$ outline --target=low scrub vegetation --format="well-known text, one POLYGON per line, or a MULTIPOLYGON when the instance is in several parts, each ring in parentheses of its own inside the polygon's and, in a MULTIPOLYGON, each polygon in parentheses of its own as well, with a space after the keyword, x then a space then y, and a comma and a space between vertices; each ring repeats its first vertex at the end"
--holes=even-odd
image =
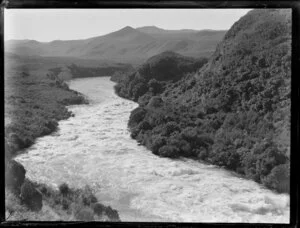
POLYGON ((72 113, 67 110, 66 105, 88 103, 82 95, 75 91, 70 90, 65 83, 54 76, 50 77, 51 73, 43 72, 42 76, 32 72, 27 72, 28 76, 25 78, 19 76, 18 72, 15 71, 7 72, 5 90, 5 112, 6 118, 9 122, 5 127, 5 141, 6 149, 5 154, 7 158, 13 157, 14 156, 23 149, 32 145, 37 137, 43 136, 51 133, 57 129, 58 121, 70 117, 72 113))

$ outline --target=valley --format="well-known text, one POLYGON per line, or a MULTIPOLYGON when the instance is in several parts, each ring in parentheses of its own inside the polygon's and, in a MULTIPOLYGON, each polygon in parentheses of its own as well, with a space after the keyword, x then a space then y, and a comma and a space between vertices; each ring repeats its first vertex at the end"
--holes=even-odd
POLYGON ((167 30, 152 26, 134 28, 129 26, 103 36, 80 40, 41 42, 33 40, 10 40, 5 43, 5 142, 6 181, 6 214, 12 220, 35 220, 120 221, 282 223, 288 223, 290 214, 290 128, 291 64, 291 11, 287 9, 256 9, 249 12, 232 25, 229 30, 167 30))

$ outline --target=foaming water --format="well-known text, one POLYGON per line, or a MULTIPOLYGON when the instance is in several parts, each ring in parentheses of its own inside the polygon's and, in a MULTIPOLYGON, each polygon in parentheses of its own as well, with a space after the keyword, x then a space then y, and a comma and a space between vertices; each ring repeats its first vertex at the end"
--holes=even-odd
POLYGON ((155 156, 143 146, 139 146, 135 140, 131 139, 127 126, 130 112, 137 107, 136 103, 121 98, 114 94, 113 84, 108 77, 94 78, 77 79, 70 82, 70 88, 79 91, 88 97, 91 104, 68 106, 75 116, 59 122, 59 129, 56 133, 38 139, 36 143, 23 154, 15 158, 24 165, 27 171, 27 175, 30 179, 57 187, 61 183, 65 182, 74 187, 82 187, 87 184, 94 189, 100 202, 109 205, 118 210, 122 221, 204 222, 289 223, 289 205, 290 200, 288 194, 278 194, 264 188, 255 182, 238 177, 230 172, 214 166, 201 163, 187 159, 177 160, 155 156))

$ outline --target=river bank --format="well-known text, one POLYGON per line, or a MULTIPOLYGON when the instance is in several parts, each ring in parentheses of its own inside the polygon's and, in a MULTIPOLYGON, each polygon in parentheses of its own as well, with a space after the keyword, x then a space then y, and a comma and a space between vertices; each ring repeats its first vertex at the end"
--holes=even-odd
POLYGON ((70 89, 64 82, 49 72, 43 70, 33 71, 21 71, 11 66, 7 68, 5 75, 5 186, 6 221, 35 220, 103 220, 109 220, 118 221, 118 216, 116 211, 99 203, 97 199, 87 186, 84 188, 70 188, 66 185, 62 184, 55 189, 48 185, 41 184, 29 178, 26 173, 27 171, 21 164, 15 161, 15 157, 34 144, 37 138, 50 134, 56 131, 60 120, 66 119, 74 115, 68 110, 66 106, 72 104, 87 104, 87 101, 82 94, 70 89), (73 200, 74 197, 80 200, 73 200), (92 199, 91 202, 86 199, 92 199), (101 209, 99 212, 99 205, 101 209))

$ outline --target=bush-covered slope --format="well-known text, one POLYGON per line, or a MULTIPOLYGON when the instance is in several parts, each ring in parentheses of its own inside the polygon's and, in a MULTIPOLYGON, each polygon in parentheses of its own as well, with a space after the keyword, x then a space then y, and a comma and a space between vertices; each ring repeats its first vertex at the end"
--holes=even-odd
MULTIPOLYGON (((251 11, 232 26, 206 65, 199 70, 195 75, 191 75, 171 84, 158 96, 150 97, 136 109, 132 112, 129 123, 132 132, 132 136, 160 156, 175 157, 185 156, 206 161, 235 171, 280 192, 289 192, 290 111, 291 73, 291 10, 259 9, 251 11)), ((132 77, 127 84, 119 83, 118 91, 122 91, 124 84, 127 89, 136 78, 132 77)), ((138 100, 139 92, 133 99, 138 100)))
POLYGON ((142 96, 146 97, 155 95, 161 93, 165 88, 168 83, 175 82, 179 80, 187 74, 187 73, 194 72, 207 62, 207 59, 204 58, 196 59, 190 57, 186 57, 176 53, 172 52, 164 52, 160 54, 155 56, 154 56, 149 59, 143 64, 135 71, 131 71, 121 78, 115 88, 117 93, 121 96, 127 98, 131 99, 136 100, 142 96))

